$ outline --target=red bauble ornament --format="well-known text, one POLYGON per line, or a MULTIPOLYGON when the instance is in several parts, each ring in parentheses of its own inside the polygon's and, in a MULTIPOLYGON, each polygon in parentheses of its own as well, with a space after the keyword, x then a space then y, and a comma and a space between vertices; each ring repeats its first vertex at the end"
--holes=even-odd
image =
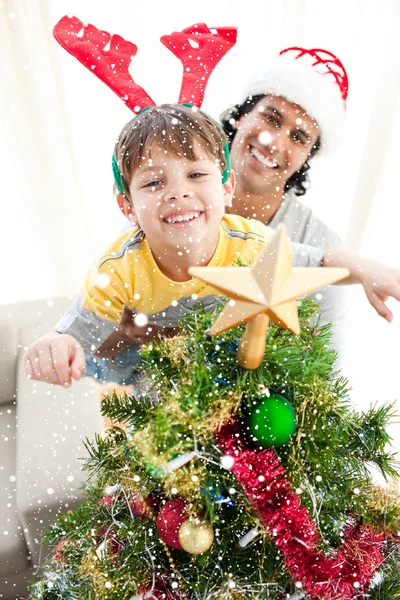
POLYGON ((179 541, 179 531, 182 523, 188 519, 188 515, 186 511, 186 504, 184 500, 178 498, 167 501, 161 508, 156 521, 157 528, 160 538, 168 545, 176 549, 183 549, 179 541))

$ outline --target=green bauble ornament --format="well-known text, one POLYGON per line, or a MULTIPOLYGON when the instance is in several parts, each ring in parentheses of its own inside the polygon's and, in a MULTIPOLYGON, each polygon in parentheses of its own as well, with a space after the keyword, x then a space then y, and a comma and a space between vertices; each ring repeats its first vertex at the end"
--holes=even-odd
POLYGON ((268 447, 280 446, 286 444, 295 431, 296 423, 296 419, 295 412, 292 405, 285 397, 275 394, 268 396, 261 396, 260 401, 252 410, 248 419, 248 423, 251 436, 262 445, 268 447))

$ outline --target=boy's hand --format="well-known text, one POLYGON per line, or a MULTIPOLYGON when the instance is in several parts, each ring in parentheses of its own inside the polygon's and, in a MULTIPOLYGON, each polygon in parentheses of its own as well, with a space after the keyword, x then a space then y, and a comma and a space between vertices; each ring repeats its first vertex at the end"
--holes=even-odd
POLYGON ((41 381, 45 381, 49 383, 61 385, 65 387, 70 387, 72 378, 78 381, 85 369, 85 356, 81 345, 70 335, 53 332, 45 335, 30 346, 25 355, 25 373, 29 379, 41 381))
POLYGON ((131 310, 124 306, 119 325, 116 328, 103 344, 96 350, 95 354, 103 358, 113 356, 131 347, 143 344, 162 337, 170 337, 179 333, 179 328, 175 327, 166 327, 150 324, 140 326, 136 325, 131 310))
POLYGON ((400 270, 388 266, 382 263, 375 261, 347 252, 340 250, 330 250, 325 253, 323 261, 323 266, 330 267, 347 267, 350 271, 350 278, 342 283, 351 283, 358 282, 362 284, 369 302, 381 316, 391 323, 393 317, 391 310, 387 307, 385 303, 390 296, 400 302, 400 270))

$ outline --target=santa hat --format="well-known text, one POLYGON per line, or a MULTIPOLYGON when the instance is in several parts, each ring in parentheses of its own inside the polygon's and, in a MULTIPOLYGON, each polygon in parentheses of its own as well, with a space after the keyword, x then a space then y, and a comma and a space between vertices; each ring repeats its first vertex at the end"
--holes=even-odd
POLYGON ((297 47, 284 49, 273 65, 260 77, 251 84, 247 91, 247 96, 252 96, 260 94, 271 94, 284 97, 288 100, 301 106, 317 122, 320 129, 321 145, 321 153, 328 153, 336 149, 341 139, 344 127, 346 110, 346 100, 348 92, 348 79, 346 71, 340 60, 334 54, 322 49, 312 49, 308 50, 297 47))

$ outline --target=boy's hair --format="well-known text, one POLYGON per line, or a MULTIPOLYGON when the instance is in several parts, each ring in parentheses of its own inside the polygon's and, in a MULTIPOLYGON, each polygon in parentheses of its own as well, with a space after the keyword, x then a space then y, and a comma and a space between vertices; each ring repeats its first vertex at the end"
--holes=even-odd
POLYGON ((225 153, 227 138, 220 125, 204 112, 184 105, 174 104, 165 104, 145 110, 126 124, 118 138, 114 150, 114 154, 126 198, 132 202, 129 190, 132 175, 139 166, 143 157, 150 153, 154 144, 168 153, 194 161, 200 159, 196 155, 193 148, 194 142, 198 142, 208 158, 215 161, 223 173, 227 166, 227 159, 225 153))
MULTIPOLYGON (((262 98, 266 97, 266 94, 258 94, 260 95, 249 96, 242 104, 238 104, 227 110, 221 115, 220 119, 225 132, 228 138, 229 147, 231 147, 234 138, 238 130, 236 126, 241 117, 251 112, 255 106, 262 98)), ((317 153, 320 148, 320 139, 319 137, 311 150, 309 157, 302 166, 300 170, 295 172, 285 183, 285 193, 293 188, 295 195, 300 196, 304 195, 309 187, 309 183, 308 172, 311 167, 308 161, 317 153)))

